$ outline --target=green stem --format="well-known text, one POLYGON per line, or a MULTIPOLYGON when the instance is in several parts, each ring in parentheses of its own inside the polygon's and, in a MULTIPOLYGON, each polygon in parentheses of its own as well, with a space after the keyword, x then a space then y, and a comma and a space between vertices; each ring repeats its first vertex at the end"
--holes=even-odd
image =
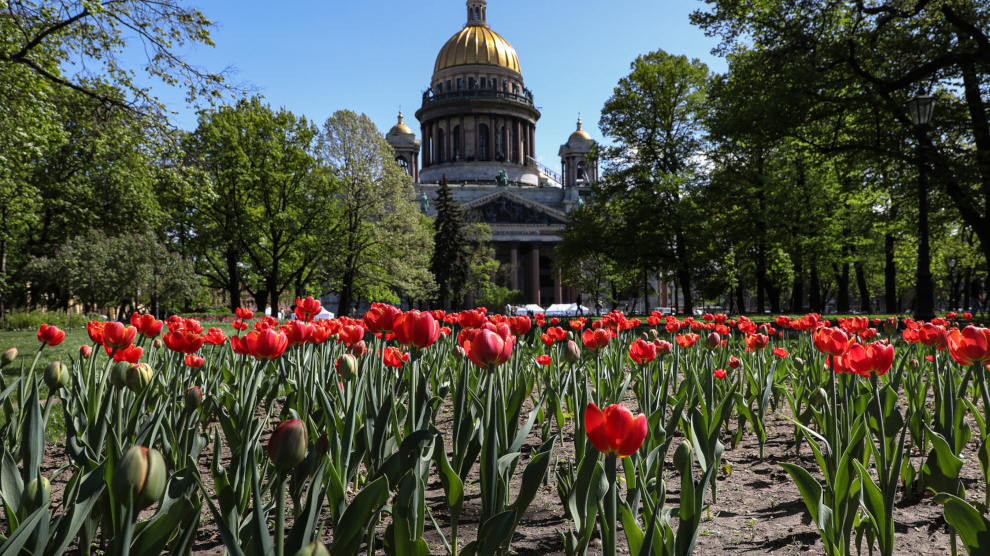
POLYGON ((135 511, 133 502, 136 497, 133 488, 123 506, 123 511, 121 515, 120 530, 118 536, 114 541, 116 556, 129 556, 133 535, 135 511))
POLYGON ((616 467, 617 457, 611 454, 606 456, 605 461, 605 471, 609 486, 605 500, 605 510, 604 521, 602 529, 603 541, 603 556, 615 556, 617 553, 617 502, 618 498, 617 493, 618 486, 616 474, 616 467))
POLYGON ((285 535, 285 515, 286 493, 286 486, 288 474, 284 472, 279 472, 277 483, 276 513, 275 534, 275 556, 283 556, 285 535))

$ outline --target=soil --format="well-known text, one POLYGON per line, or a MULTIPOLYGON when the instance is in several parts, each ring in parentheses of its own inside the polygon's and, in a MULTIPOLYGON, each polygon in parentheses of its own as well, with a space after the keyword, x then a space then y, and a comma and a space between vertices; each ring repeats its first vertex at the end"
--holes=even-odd
MULTIPOLYGON (((795 455, 792 440, 794 426, 781 415, 767 414, 766 458, 760 459, 756 437, 751 433, 744 434, 739 446, 730 449, 728 437, 723 439, 726 449, 719 478, 718 499, 701 523, 695 555, 739 554, 776 554, 785 555, 824 554, 824 547, 797 488, 779 462, 797 463, 821 478, 808 445, 804 445, 801 457, 795 455)), ((898 495, 894 515, 896 532, 895 553, 904 556, 938 555, 950 553, 948 526, 942 516, 942 508, 930 500, 902 490, 898 495)), ((511 545, 513 552, 521 556, 562 555, 564 550, 560 534, 569 528, 552 478, 540 491, 519 525, 511 545)), ((476 466, 465 485, 465 500, 459 528, 460 547, 476 538, 481 499, 476 466)), ((962 454, 964 461, 962 474, 970 503, 983 501, 986 487, 980 476, 975 443, 971 441, 962 454)), ((194 552, 197 556, 221 556, 225 550, 209 510, 204 508, 194 552)), ((449 536, 449 516, 439 478, 432 467, 426 501, 445 535, 449 536)), ((43 472, 48 477, 65 463, 64 441, 48 443, 43 472)), ((678 504, 679 477, 672 469, 668 455, 666 483, 668 490, 667 504, 678 504)), ((570 431, 565 430, 563 443, 558 442, 554 449, 554 460, 573 460, 573 446, 570 431)), ((433 555, 446 555, 440 538, 428 518, 424 537, 433 555)), ((517 472, 521 473, 529 459, 528 452, 542 444, 537 425, 523 449, 517 472)), ((203 480, 209 490, 213 488, 208 466, 212 458, 212 444, 203 453, 200 460, 203 480)), ((69 474, 65 472, 52 481, 53 505, 59 504, 69 474)), ((451 425, 448 403, 441 411, 436 425, 448 438, 451 425)), ((376 553, 383 554, 381 535, 389 521, 387 516, 379 526, 376 553)), ((619 533, 619 554, 629 554, 624 535, 619 533)), ((601 553, 600 542, 596 539, 589 548, 589 554, 601 553)), ((329 546, 332 532, 328 530, 323 541, 329 546)), ((915 455, 911 462, 918 468, 921 459, 915 455)), ((231 455, 225 449, 221 461, 226 462, 231 455)), ((863 541, 862 555, 871 553, 863 541)), ((142 513, 143 519, 151 515, 153 508, 142 513)), ((79 553, 73 544, 68 553, 79 553)), ((959 553, 966 553, 960 544, 959 553)))

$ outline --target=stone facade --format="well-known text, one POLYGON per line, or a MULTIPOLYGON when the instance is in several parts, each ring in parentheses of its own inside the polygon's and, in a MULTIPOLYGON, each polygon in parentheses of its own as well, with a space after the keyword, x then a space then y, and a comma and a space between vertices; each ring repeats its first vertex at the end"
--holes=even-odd
POLYGON ((508 288, 521 290, 531 304, 575 303, 580 292, 563 286, 559 276, 552 269, 552 252, 566 223, 568 211, 582 204, 591 183, 597 179, 597 162, 591 157, 594 142, 577 121, 577 129, 560 148, 561 168, 560 174, 536 162, 536 123, 541 115, 534 105, 532 92, 525 88, 518 57, 508 42, 488 27, 486 0, 467 0, 468 18, 464 28, 448 40, 438 55, 431 80, 416 116, 421 125, 421 141, 417 141, 399 115, 399 123, 385 136, 415 182, 418 196, 425 194, 431 202, 428 214, 433 215, 438 183, 446 175, 454 199, 490 225, 497 259, 508 268, 508 288))

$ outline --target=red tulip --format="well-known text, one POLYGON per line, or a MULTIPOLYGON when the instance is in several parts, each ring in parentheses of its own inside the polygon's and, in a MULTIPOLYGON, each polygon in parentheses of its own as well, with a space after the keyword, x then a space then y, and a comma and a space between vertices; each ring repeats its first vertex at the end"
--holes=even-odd
POLYGON ((714 378, 720 379, 724 379, 727 375, 726 371, 723 369, 717 369, 712 372, 714 373, 713 374, 714 378))
POLYGON ((485 313, 479 310, 469 310, 463 311, 458 315, 458 324, 463 328, 480 328, 486 321, 486 317, 485 313))
POLYGON ((531 330, 532 322, 528 316, 523 315, 519 316, 515 316, 508 319, 508 322, 510 329, 515 336, 524 336, 531 330))
POLYGON ((86 325, 88 334, 92 341, 97 344, 103 344, 104 342, 103 332, 106 323, 102 321, 90 321, 86 325))
POLYGON ((774 353, 772 354, 781 358, 785 358, 790 354, 784 348, 780 347, 774 347, 772 353, 774 353))
POLYGON ((135 327, 140 334, 148 338, 155 338, 160 334, 164 325, 163 321, 156 320, 153 315, 149 314, 141 315, 137 312, 133 312, 130 319, 131 325, 135 327))
POLYGON ((396 318, 401 315, 401 311, 396 307, 388 304, 380 303, 373 303, 371 308, 364 314, 364 321, 366 329, 373 333, 392 332, 394 328, 396 318))
POLYGON ((103 330, 104 344, 107 347, 121 349, 125 349, 133 343, 136 337, 137 329, 133 326, 125 326, 119 322, 108 322, 103 330))
POLYGON ((363 327, 356 325, 349 325, 342 327, 338 334, 338 341, 346 345, 350 345, 363 339, 365 332, 363 327))
POLYGON ((46 323, 41 325, 37 333, 38 341, 52 347, 56 346, 64 340, 65 336, 65 332, 54 326, 51 326, 46 323))
POLYGON ((678 346, 682 348, 690 348, 696 343, 699 338, 698 334, 690 333, 685 334, 676 336, 675 340, 678 346))
POLYGON ((662 356, 669 355, 673 349, 673 345, 669 341, 657 339, 652 342, 656 347, 658 356, 662 356))
POLYGON ((92 352, 92 347, 88 345, 83 345, 79 347, 80 356, 83 358, 87 358, 91 356, 92 352))
POLYGON ((176 331, 171 331, 162 336, 162 340, 167 348, 172 351, 189 354, 193 353, 199 350, 206 341, 206 337, 198 333, 186 330, 178 330, 176 331))
POLYGON ((235 313, 238 319, 245 320, 249 320, 254 318, 254 312, 244 308, 239 307, 235 309, 235 313))
POLYGON ((840 356, 846 353, 855 340, 854 336, 847 335, 843 330, 835 328, 821 327, 813 333, 813 341, 816 347, 820 352, 835 356, 840 356))
POLYGON ((735 356, 731 356, 728 361, 728 366, 732 369, 736 369, 740 366, 741 362, 739 358, 735 356))
POLYGON ((264 359, 271 360, 279 358, 284 352, 288 345, 287 337, 281 332, 277 332, 271 329, 267 329, 261 332, 253 331, 248 333, 245 339, 248 345, 251 355, 259 360, 264 359))
POLYGON ((222 330, 218 328, 209 328, 208 332, 204 337, 204 342, 213 345, 222 345, 228 340, 227 336, 223 334, 222 330))
POLYGON ((280 332, 284 333, 286 338, 288 347, 303 345, 311 341, 314 327, 313 325, 301 320, 293 320, 286 323, 280 327, 280 332))
POLYGON ((396 368, 401 368, 408 359, 410 354, 399 351, 396 347, 390 346, 386 346, 382 354, 384 365, 396 368))
POLYGON ((748 351, 759 351, 763 349, 768 345, 769 337, 763 334, 750 334, 744 337, 744 341, 748 351))
POLYGON ((297 296, 295 314, 298 319, 308 322, 312 319, 312 317, 320 313, 323 309, 319 300, 315 299, 311 296, 306 297, 308 298, 302 299, 297 296))
POLYGON ((872 374, 881 376, 887 373, 892 365, 894 356, 894 347, 882 342, 877 342, 869 344, 853 344, 845 355, 841 357, 843 366, 864 377, 868 377, 872 374))
POLYGON ((654 360, 657 355, 657 348, 655 344, 646 341, 641 338, 637 338, 630 346, 629 351, 630 358, 635 362, 641 365, 647 364, 654 360))
POLYGON ((537 363, 543 366, 547 366, 551 364, 551 355, 547 355, 543 354, 545 355, 540 355, 536 357, 536 359, 537 363))
POLYGON ((928 347, 934 347, 940 350, 944 350, 947 344, 947 331, 945 327, 928 323, 924 323, 918 330, 919 341, 924 345, 928 347))
MULTIPOLYGON (((478 368, 487 369, 489 365, 499 366, 504 363, 510 358, 514 344, 514 339, 507 326, 497 333, 494 329, 482 328, 475 337, 463 344, 467 356, 478 368)), ((487 325, 494 328, 491 324, 487 325)))
POLYGON ((596 448, 601 452, 610 456, 622 458, 628 457, 637 451, 644 442, 648 429, 648 425, 645 413, 634 418, 628 408, 623 405, 617 404, 609 406, 602 411, 592 402, 587 406, 585 416, 585 425, 588 437, 596 448))
POLYGON ((584 330, 582 336, 582 340, 586 348, 589 349, 596 350, 607 346, 611 338, 611 336, 607 330, 601 328, 584 330))
POLYGON ((184 357, 184 361, 186 365, 195 369, 201 368, 205 364, 205 359, 201 357, 191 354, 189 354, 184 357))
POLYGON ((247 343, 246 339, 235 335, 230 338, 231 347, 235 354, 246 355, 250 355, 250 349, 247 343))
POLYGON ((868 318, 864 316, 857 316, 844 319, 839 325, 850 334, 856 334, 864 331, 869 328, 870 322, 868 318))
POLYGON ((972 325, 968 325, 962 331, 954 330, 948 333, 947 343, 951 357, 960 364, 966 366, 974 364, 985 365, 990 363, 990 329, 984 328, 978 328, 972 325))
POLYGON ((394 323, 394 330, 397 341, 404 345, 421 349, 427 348, 438 340, 440 332, 440 326, 430 313, 413 310, 396 316, 394 323))
POLYGON ((104 348, 108 356, 109 355, 114 352, 113 359, 116 362, 126 361, 133 364, 138 362, 143 352, 143 348, 132 345, 122 349, 117 349, 115 353, 112 348, 105 345, 104 348))
POLYGON ((902 333, 903 339, 908 343, 918 343, 920 340, 920 335, 917 329, 905 328, 902 333))
POLYGON ((356 357, 360 357, 366 354, 368 350, 366 343, 362 340, 353 343, 350 347, 350 353, 356 357))

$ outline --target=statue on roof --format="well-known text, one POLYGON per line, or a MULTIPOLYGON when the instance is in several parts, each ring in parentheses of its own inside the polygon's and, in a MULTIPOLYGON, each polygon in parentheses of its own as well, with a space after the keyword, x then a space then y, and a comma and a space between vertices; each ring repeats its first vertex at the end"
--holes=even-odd
POLYGON ((499 171, 496 177, 496 182, 498 186, 508 186, 508 177, 507 173, 504 169, 499 171))
POLYGON ((427 214, 429 207, 429 199, 425 191, 421 193, 420 199, 420 209, 423 214, 427 214))

